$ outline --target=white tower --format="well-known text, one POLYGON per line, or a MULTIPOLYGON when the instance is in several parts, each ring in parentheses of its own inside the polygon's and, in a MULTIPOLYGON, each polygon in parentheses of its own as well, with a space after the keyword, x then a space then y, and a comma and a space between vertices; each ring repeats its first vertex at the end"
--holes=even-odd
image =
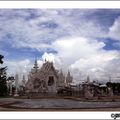
POLYGON ((90 78, 91 77, 87 76, 87 80, 86 83, 90 83, 90 78))
POLYGON ((65 77, 62 71, 62 69, 59 74, 59 81, 58 85, 61 86, 63 86, 65 82, 65 77))
POLYGON ((16 90, 15 91, 15 95, 13 96, 19 96, 18 93, 18 82, 19 78, 17 73, 15 76, 15 86, 16 90))
POLYGON ((25 75, 23 75, 22 84, 22 85, 24 88, 26 83, 25 76, 25 75))
POLYGON ((69 69, 67 75, 66 79, 66 83, 69 83, 67 84, 72 83, 73 77, 71 75, 69 69))

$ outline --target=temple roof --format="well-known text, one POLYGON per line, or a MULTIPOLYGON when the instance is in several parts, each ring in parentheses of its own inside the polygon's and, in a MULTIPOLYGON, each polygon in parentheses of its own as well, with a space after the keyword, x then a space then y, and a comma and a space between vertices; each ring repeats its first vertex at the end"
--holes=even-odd
POLYGON ((58 77, 57 72, 57 71, 53 65, 53 62, 45 61, 45 62, 42 66, 40 70, 41 72, 46 73, 47 73, 51 70, 53 70, 56 76, 57 77, 58 77))

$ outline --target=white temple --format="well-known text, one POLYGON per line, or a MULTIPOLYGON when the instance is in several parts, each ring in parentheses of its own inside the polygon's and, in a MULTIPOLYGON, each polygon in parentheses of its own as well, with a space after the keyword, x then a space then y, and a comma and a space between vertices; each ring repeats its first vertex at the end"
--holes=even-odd
POLYGON ((35 60, 34 66, 29 73, 28 78, 28 80, 26 84, 26 93, 56 93, 59 88, 63 86, 68 85, 68 83, 72 82, 72 75, 71 77, 69 70, 67 76, 68 77, 65 77, 62 71, 63 70, 58 70, 54 67, 53 62, 50 62, 45 60, 45 64, 44 62, 41 68, 38 67, 37 60, 35 60))

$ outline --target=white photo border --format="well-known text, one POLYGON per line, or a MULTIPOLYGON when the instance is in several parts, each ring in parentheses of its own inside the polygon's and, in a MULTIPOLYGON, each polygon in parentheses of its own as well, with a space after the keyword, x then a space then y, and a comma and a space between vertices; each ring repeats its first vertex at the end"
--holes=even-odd
MULTIPOLYGON (((54 9, 58 8, 61 9, 65 8, 68 9, 72 8, 89 9, 87 8, 94 9, 104 9, 102 8, 109 9, 120 9, 120 1, 0 1, 0 9, 17 9, 17 8, 21 9, 25 8, 24 9, 30 8, 37 9, 35 8, 43 9, 47 8, 54 9)), ((47 112, 43 111, 45 112, 0 112, 0 119, 35 119, 83 119, 81 120, 86 119, 114 119, 112 118, 111 118, 111 114, 113 114, 120 113, 119 111, 103 112, 47 112)))

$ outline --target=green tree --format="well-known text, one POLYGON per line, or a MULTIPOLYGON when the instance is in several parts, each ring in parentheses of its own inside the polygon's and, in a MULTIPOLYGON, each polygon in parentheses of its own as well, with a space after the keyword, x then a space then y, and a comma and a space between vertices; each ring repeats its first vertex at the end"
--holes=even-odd
MULTIPOLYGON (((7 81, 6 83, 7 78, 6 73, 7 67, 0 67, 0 96, 6 96, 7 94, 7 81)), ((3 64, 3 60, 1 60, 5 57, 1 55, 0 56, 0 64, 3 64)))

